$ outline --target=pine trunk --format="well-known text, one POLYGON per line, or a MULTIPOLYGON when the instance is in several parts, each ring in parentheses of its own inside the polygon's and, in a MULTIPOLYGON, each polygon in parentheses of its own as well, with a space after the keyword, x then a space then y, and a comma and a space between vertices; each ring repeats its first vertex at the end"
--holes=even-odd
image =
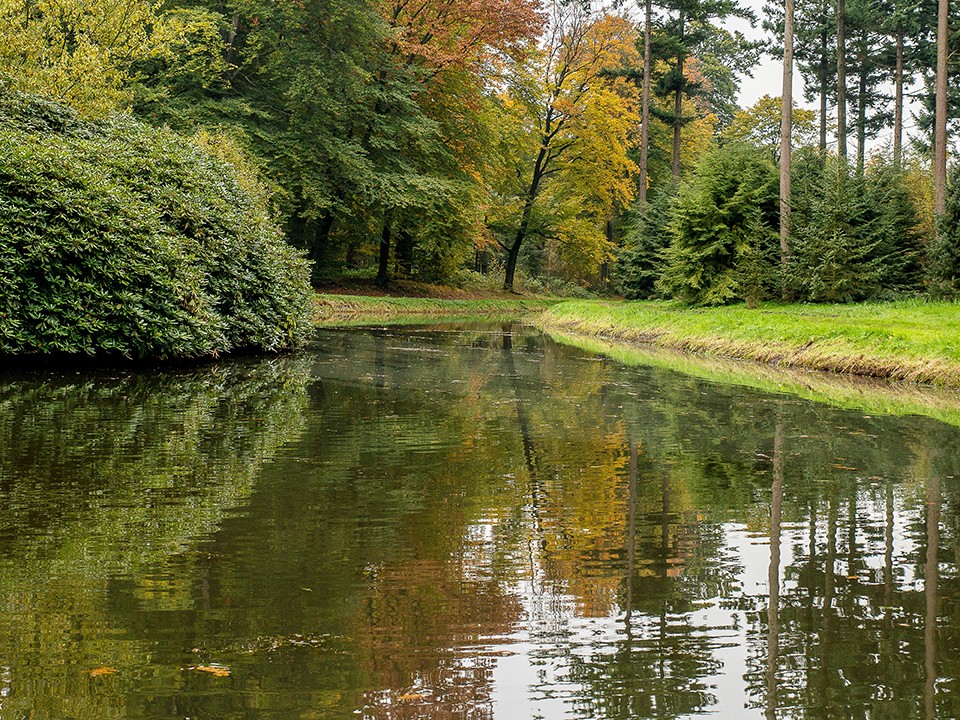
POLYGON ((652 62, 651 39, 651 0, 645 0, 644 44, 642 102, 641 123, 641 148, 639 186, 638 197, 641 207, 646 203, 648 179, 648 160, 650 109, 651 85, 651 66, 652 62))
POLYGON ((899 24, 896 31, 896 54, 895 87, 894 128, 893 146, 894 164, 897 169, 901 168, 902 158, 903 105, 904 65, 904 30, 899 24))
POLYGON ((934 211, 936 216, 942 216, 946 211, 947 147, 947 135, 946 131, 947 111, 948 59, 948 33, 949 5, 948 0, 939 0, 938 11, 937 60, 936 83, 936 107, 934 141, 934 168, 935 196, 934 211))
MULTIPOLYGON (((780 238, 781 264, 784 271, 787 267, 790 239, 791 189, 791 159, 793 67, 794 0, 785 0, 784 53, 781 114, 780 177, 780 238)), ((786 296, 786 284, 782 291, 786 296)))
POLYGON ((837 131, 838 153, 839 157, 846 161, 847 155, 847 128, 846 105, 846 83, 845 0, 837 0, 837 131))

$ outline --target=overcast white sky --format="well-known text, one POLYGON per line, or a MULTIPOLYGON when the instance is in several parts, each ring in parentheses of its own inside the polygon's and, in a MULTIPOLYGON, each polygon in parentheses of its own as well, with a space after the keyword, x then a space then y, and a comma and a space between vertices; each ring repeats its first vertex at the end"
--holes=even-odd
MULTIPOLYGON (((754 70, 753 77, 742 77, 739 98, 741 107, 749 107, 765 94, 776 97, 781 95, 782 85, 782 62, 778 59, 764 55, 754 70)), ((743 4, 752 9, 758 20, 756 27, 751 29, 748 22, 737 19, 731 19, 725 23, 729 30, 739 30, 752 39, 760 39, 764 34, 760 26, 763 15, 763 0, 746 0, 743 4)), ((798 103, 802 103, 803 84, 795 70, 794 79, 794 98, 798 103)))
MULTIPOLYGON (((741 79, 740 93, 738 99, 741 107, 749 107, 765 94, 775 97, 781 96, 782 82, 782 61, 769 56, 763 56, 753 72, 753 77, 745 77, 741 79)), ((749 23, 739 20, 730 20, 725 23, 730 30, 738 29, 750 38, 761 38, 764 34, 759 21, 756 27, 751 30, 749 23)), ((794 88, 793 93, 795 104, 817 110, 815 103, 806 103, 803 98, 803 80, 795 67, 793 80, 794 88)), ((909 134, 912 130, 915 123, 911 113, 914 109, 908 97, 906 102, 904 120, 905 131, 909 134)), ((880 147, 892 140, 892 130, 888 129, 877 138, 868 142, 868 147, 880 147)), ((744 0, 744 4, 751 8, 761 20, 764 0, 744 0)), ((882 89, 892 96, 893 87, 891 82, 889 87, 882 89)), ((849 138, 852 149, 853 138, 849 138)), ((830 107, 832 113, 836 110, 830 107)))

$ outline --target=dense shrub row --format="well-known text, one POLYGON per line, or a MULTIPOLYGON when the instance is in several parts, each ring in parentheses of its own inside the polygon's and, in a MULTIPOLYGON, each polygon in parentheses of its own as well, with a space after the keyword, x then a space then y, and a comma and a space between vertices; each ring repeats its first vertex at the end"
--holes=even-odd
POLYGON ((750 305, 761 299, 786 295, 789 299, 816 302, 848 302, 928 293, 941 296, 955 292, 957 271, 951 248, 957 244, 960 210, 960 198, 953 198, 939 245, 920 224, 918 218, 929 213, 914 175, 876 160, 860 174, 835 157, 823 157, 811 150, 794 155, 792 233, 786 265, 780 261, 778 179, 776 166, 763 150, 741 145, 727 145, 708 154, 690 177, 673 192, 663 192, 649 205, 621 260, 620 288, 630 298, 673 297, 693 304, 716 305, 744 299, 750 305))
POLYGON ((305 261, 285 244, 262 199, 240 186, 232 166, 167 130, 154 129, 123 115, 95 123, 80 121, 72 112, 56 104, 0 90, 0 351, 3 355, 48 354, 114 355, 132 358, 202 358, 237 350, 281 351, 300 343, 309 329, 310 289, 305 261))

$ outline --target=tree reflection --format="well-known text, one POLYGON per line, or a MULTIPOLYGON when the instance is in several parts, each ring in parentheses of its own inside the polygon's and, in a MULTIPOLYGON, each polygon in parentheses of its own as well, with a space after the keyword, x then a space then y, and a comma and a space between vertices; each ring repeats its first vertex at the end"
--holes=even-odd
POLYGON ((548 343, 516 325, 463 329, 329 331, 309 358, 166 380, 153 389, 130 382, 0 389, 0 504, 0 577, 7 599, 0 620, 9 654, 0 670, 0 717, 19 717, 31 706, 50 716, 261 718, 485 718, 505 710, 505 672, 531 715, 595 718, 683 718, 710 713, 749 718, 957 717, 958 525, 955 430, 929 420, 877 418, 645 368, 628 368, 548 343))

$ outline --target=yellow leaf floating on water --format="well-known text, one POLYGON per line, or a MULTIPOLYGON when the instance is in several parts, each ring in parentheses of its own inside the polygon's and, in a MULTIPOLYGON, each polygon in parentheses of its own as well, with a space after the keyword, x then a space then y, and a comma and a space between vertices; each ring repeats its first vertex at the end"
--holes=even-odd
POLYGON ((401 702, 414 702, 419 701, 424 699, 424 695, 417 693, 405 693, 407 694, 400 695, 397 699, 401 702))
POLYGON ((186 669, 210 674, 216 677, 228 677, 232 674, 228 667, 210 665, 212 666, 191 666, 186 669))
POLYGON ((92 677, 96 677, 112 675, 118 672, 115 668, 107 666, 102 666, 89 671, 89 675, 92 677))

